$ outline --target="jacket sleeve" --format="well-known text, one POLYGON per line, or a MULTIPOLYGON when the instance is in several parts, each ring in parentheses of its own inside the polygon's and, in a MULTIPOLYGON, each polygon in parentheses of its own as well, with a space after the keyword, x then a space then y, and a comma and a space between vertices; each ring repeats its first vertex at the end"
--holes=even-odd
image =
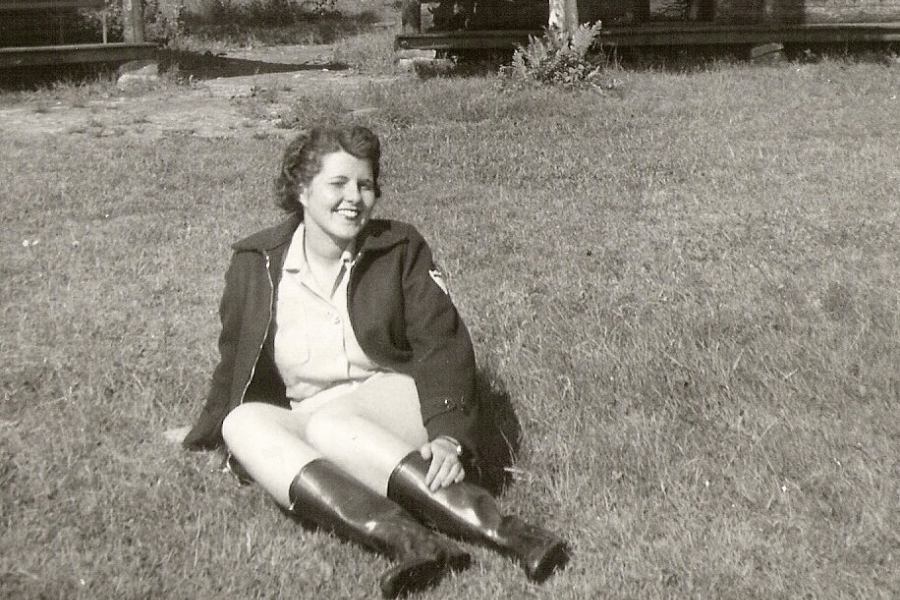
POLYGON ((404 311, 407 338, 412 350, 411 371, 417 385, 424 423, 431 440, 443 434, 454 437, 470 452, 477 455, 476 431, 479 417, 475 388, 475 358, 470 336, 446 289, 442 275, 434 263, 431 250, 419 233, 412 229, 405 257, 403 277, 404 311))
POLYGON ((183 441, 183 446, 191 450, 212 449, 222 444, 221 431, 221 424, 231 408, 233 372, 242 320, 242 312, 241 302, 244 295, 242 288, 246 280, 245 271, 241 266, 240 254, 233 255, 225 277, 225 287, 219 306, 221 329, 218 342, 219 361, 213 372, 211 383, 205 404, 195 424, 183 441))

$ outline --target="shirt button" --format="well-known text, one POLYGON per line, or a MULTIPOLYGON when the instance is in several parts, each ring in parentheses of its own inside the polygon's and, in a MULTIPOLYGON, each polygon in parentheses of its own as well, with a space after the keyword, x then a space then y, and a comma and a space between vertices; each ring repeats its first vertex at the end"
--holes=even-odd
POLYGON ((332 320, 335 325, 340 324, 341 320, 339 316, 338 315, 334 315, 332 320))

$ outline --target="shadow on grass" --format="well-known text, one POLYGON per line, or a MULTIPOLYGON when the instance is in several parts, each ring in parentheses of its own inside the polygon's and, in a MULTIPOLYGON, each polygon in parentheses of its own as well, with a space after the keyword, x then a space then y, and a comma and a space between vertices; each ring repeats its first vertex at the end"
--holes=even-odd
POLYGON ((481 413, 480 427, 478 432, 482 456, 481 472, 477 478, 479 483, 495 495, 499 495, 509 485, 511 478, 508 468, 512 465, 520 448, 521 428, 513 407, 509 393, 504 388, 496 386, 496 378, 489 373, 480 368, 476 376, 477 394, 479 398, 481 413))
POLYGON ((18 92, 48 89, 58 85, 71 85, 78 86, 103 81, 111 81, 115 74, 116 65, 102 63, 88 64, 43 65, 23 67, 13 67, 0 69, 0 92, 18 92))
POLYGON ((178 78, 200 80, 272 73, 293 72, 307 70, 343 70, 349 67, 345 64, 336 62, 281 63, 226 57, 207 52, 201 53, 177 50, 162 50, 159 55, 159 72, 176 72, 178 78))
MULTIPOLYGON (((230 77, 327 69, 333 71, 345 70, 349 66, 341 62, 318 61, 291 63, 282 63, 226 57, 206 52, 194 52, 178 50, 162 50, 157 54, 160 74, 173 73, 178 81, 194 81, 230 77)), ((0 92, 12 92, 31 91, 52 88, 58 85, 78 86, 105 81, 109 84, 114 84, 121 63, 95 63, 85 64, 35 66, 0 69, 0 92)))

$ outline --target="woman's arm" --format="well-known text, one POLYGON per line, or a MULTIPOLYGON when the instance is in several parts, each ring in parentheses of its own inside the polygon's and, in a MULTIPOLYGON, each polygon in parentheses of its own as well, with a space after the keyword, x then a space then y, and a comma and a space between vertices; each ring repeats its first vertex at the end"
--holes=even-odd
POLYGON ((434 262, 432 252, 420 234, 411 228, 409 240, 405 255, 403 277, 404 314, 407 338, 413 353, 411 366, 417 385, 425 425, 432 442, 443 435, 458 441, 468 453, 477 454, 476 430, 479 416, 475 388, 475 357, 469 334, 443 283, 443 277, 434 262))
POLYGON ((221 326, 218 342, 219 360, 213 372, 210 386, 204 406, 195 424, 183 441, 183 446, 191 450, 212 449, 221 443, 221 423, 229 409, 231 393, 231 384, 243 312, 241 299, 244 295, 247 273, 245 265, 240 264, 250 258, 245 254, 241 259, 239 254, 233 255, 225 276, 225 286, 219 305, 219 315, 221 326))

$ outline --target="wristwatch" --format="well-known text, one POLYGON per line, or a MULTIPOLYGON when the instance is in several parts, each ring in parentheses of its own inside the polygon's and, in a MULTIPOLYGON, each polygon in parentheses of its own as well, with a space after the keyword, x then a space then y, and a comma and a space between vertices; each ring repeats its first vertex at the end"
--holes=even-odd
POLYGON ((455 451, 458 457, 462 457, 463 453, 464 453, 464 449, 462 445, 459 441, 452 437, 447 435, 442 435, 438 437, 445 439, 449 441, 455 445, 455 451))

